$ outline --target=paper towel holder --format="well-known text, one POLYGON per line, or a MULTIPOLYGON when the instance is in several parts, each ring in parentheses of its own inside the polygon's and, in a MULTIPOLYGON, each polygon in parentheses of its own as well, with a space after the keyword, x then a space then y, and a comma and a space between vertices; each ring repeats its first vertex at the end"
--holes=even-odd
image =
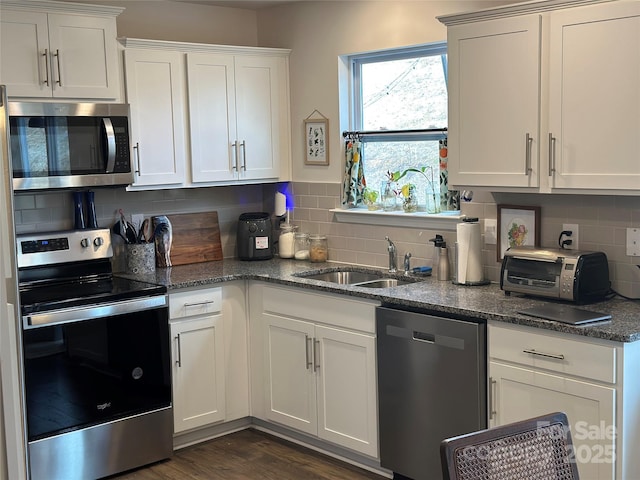
MULTIPOLYGON (((486 285, 490 284, 490 281, 484 278, 482 280, 474 281, 465 280, 465 282, 458 282, 458 274, 459 256, 460 252, 459 247, 459 243, 455 241, 455 250, 453 253, 454 264, 453 268, 452 283, 456 285, 467 286, 479 286, 486 285)), ((467 217, 461 220, 464 223, 478 223, 479 219, 478 217, 467 217)))

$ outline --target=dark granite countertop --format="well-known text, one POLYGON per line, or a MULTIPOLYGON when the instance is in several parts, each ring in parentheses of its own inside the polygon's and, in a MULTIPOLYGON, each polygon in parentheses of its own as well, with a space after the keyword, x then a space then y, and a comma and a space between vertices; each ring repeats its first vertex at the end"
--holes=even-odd
POLYGON ((609 300, 578 307, 612 315, 612 320, 583 326, 574 326, 518 314, 517 311, 551 301, 513 294, 508 296, 495 284, 480 286, 461 286, 438 280, 434 277, 424 277, 418 282, 391 288, 369 288, 336 284, 295 276, 301 273, 339 268, 343 269, 368 271, 373 269, 336 263, 315 263, 276 259, 256 261, 243 261, 231 259, 221 261, 170 267, 157 269, 154 275, 121 275, 143 281, 165 285, 169 290, 210 285, 235 280, 251 279, 376 300, 381 303, 428 310, 432 312, 505 322, 620 342, 634 342, 640 340, 640 303, 623 299, 619 297, 609 300))

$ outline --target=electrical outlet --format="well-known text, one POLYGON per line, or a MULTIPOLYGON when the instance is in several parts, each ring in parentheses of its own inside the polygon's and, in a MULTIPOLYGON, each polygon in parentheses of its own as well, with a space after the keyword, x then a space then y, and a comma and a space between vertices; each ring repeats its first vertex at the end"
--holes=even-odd
POLYGON ((484 238, 485 244, 490 245, 495 245, 497 241, 497 219, 484 219, 484 238))
POLYGON ((640 228, 626 228, 626 256, 640 256, 640 228))
POLYGON ((568 245, 564 248, 572 250, 579 250, 579 224, 563 224, 562 231, 571 231, 572 233, 570 237, 564 237, 572 240, 571 245, 568 245))

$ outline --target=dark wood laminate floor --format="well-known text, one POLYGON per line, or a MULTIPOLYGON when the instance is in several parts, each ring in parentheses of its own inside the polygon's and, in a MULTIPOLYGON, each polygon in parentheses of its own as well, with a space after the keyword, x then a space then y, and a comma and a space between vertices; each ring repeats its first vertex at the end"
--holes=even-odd
POLYGON ((339 461, 311 450, 256 430, 248 429, 176 451, 171 459, 109 478, 115 480, 251 480, 255 479, 274 480, 381 480, 385 478, 339 461))

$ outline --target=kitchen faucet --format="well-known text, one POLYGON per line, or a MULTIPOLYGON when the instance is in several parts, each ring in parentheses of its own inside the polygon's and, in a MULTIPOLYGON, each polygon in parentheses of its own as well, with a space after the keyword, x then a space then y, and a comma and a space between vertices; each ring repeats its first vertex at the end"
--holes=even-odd
POLYGON ((385 236, 385 238, 389 244, 387 248, 389 255, 389 273, 393 273, 397 272, 397 252, 395 244, 390 240, 389 236, 385 236))
POLYGON ((409 275, 410 271, 410 259, 412 255, 410 252, 407 252, 404 257, 404 273, 405 275, 409 275))

